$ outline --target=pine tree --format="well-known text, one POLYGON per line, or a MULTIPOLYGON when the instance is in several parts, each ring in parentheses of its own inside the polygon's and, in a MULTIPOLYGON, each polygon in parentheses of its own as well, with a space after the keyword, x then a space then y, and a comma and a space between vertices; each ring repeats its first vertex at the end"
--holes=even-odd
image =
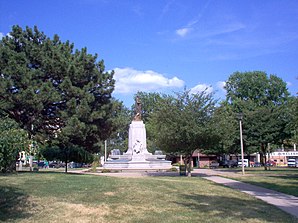
POLYGON ((77 146, 81 147, 88 151, 98 151, 98 145, 100 141, 106 139, 111 133, 112 128, 111 123, 112 106, 111 97, 114 87, 113 72, 106 72, 103 60, 99 61, 97 55, 88 54, 86 47, 80 50, 74 49, 74 45, 68 41, 62 42, 57 34, 51 40, 36 27, 23 29, 18 26, 13 26, 12 31, 0 41, 0 108, 1 114, 7 115, 14 120, 33 137, 40 141, 57 144, 62 148, 77 146))

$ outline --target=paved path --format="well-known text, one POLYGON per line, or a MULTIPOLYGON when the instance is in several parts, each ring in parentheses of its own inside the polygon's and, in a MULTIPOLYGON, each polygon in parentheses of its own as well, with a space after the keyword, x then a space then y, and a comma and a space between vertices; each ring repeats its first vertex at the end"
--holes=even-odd
POLYGON ((240 173, 235 173, 231 172, 216 170, 204 169, 194 170, 194 174, 201 176, 205 179, 212 181, 216 183, 221 184, 248 194, 253 196, 264 201, 281 209, 288 213, 292 214, 298 218, 298 197, 293 196, 282 193, 261 187, 246 183, 241 182, 223 177, 224 176, 231 177, 234 175, 240 173), (222 176, 217 176, 221 174, 222 176))
MULTIPOLYGON (((293 196, 278 192, 268 189, 257 186, 226 178, 225 177, 241 176, 241 173, 233 171, 234 170, 229 171, 206 169, 196 169, 192 172, 192 176, 198 176, 216 183, 221 184, 226 186, 243 192, 253 196, 266 202, 277 207, 290 214, 298 218, 298 197, 293 196)), ((169 176, 178 177, 180 173, 172 172, 160 172, 152 171, 148 172, 144 171, 126 171, 114 173, 97 173, 78 171, 69 171, 73 173, 87 174, 91 174, 104 176, 125 177, 130 177, 163 176, 169 176)))

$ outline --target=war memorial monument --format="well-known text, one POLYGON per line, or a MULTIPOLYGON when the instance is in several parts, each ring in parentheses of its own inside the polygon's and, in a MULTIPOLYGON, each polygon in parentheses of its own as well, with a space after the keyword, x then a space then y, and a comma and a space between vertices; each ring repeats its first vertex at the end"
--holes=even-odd
POLYGON ((165 155, 159 154, 155 154, 149 153, 147 149, 146 136, 146 132, 145 125, 142 120, 142 105, 139 97, 137 95, 135 102, 135 113, 132 121, 129 127, 129 131, 128 148, 127 152, 122 155, 118 154, 111 154, 109 157, 110 159, 104 163, 103 168, 110 169, 171 169, 171 161, 165 160, 165 155))

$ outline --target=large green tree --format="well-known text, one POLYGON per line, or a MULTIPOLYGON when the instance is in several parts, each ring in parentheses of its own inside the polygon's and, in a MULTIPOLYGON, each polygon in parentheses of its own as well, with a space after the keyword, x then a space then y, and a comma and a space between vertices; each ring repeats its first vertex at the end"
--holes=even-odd
POLYGON ((44 33, 39 31, 37 27, 24 29, 14 25, 9 35, 3 38, 0 43, 0 100, 6 103, 0 103, 0 110, 19 123, 21 127, 27 131, 30 137, 40 141, 52 141, 62 148, 79 146, 91 152, 99 150, 99 141, 106 139, 112 132, 112 110, 111 95, 114 89, 113 72, 105 72, 104 62, 97 59, 97 55, 88 54, 86 48, 79 50, 74 50, 74 45, 68 41, 62 42, 56 34, 51 40, 44 33))
POLYGON ((290 137, 287 133, 286 127, 289 120, 289 116, 287 107, 289 99, 289 93, 287 89, 286 84, 283 80, 275 75, 268 75, 264 72, 258 71, 252 72, 236 72, 231 75, 226 83, 225 89, 227 90, 227 103, 229 103, 235 113, 243 113, 243 129, 245 148, 246 153, 259 152, 266 158, 265 154, 268 152, 268 144, 277 144, 281 145, 286 138, 290 137))
POLYGON ((211 119, 215 108, 215 102, 212 95, 205 92, 201 92, 196 94, 192 94, 187 90, 176 94, 176 96, 166 96, 158 101, 156 109, 150 117, 151 126, 154 126, 154 130, 156 142, 159 148, 168 152, 176 152, 185 155, 188 166, 188 170, 189 176, 191 166, 190 159, 193 153, 196 149, 200 149, 202 151, 211 147, 216 140, 211 127, 210 126, 211 119))

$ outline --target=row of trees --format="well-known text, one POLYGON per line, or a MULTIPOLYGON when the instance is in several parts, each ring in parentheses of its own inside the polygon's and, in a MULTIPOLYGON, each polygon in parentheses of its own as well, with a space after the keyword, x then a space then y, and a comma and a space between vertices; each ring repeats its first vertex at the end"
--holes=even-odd
MULTIPOLYGON (((9 139, 10 132, 1 134, 0 168, 4 171, 11 169, 14 163, 2 164, 9 157, 17 157, 17 151, 27 147, 22 144, 28 139, 38 142, 43 156, 49 159, 59 159, 67 162, 73 160, 90 161, 91 154, 101 152, 104 139, 109 139, 109 149, 118 148, 125 151, 127 147, 128 129, 132 114, 132 110, 125 107, 123 103, 111 97, 114 87, 113 72, 105 72, 104 61, 98 61, 97 55, 88 54, 86 48, 79 50, 74 50, 74 45, 68 42, 62 42, 56 34, 52 40, 35 27, 23 29, 18 26, 14 26, 9 36, 4 37, 0 42, 0 114, 3 131, 13 131, 16 141, 9 139), (7 156, 7 147, 11 151, 11 155, 7 156)), ((230 76, 226 84, 227 96, 225 101, 219 102, 214 99, 214 95, 203 92, 192 94, 187 90, 171 95, 153 93, 137 92, 143 104, 143 119, 146 124, 149 150, 161 149, 169 153, 182 153, 189 159, 194 150, 198 149, 206 153, 220 154, 239 153, 239 132, 236 114, 240 112, 244 114, 243 124, 245 148, 247 153, 258 151, 264 154, 268 144, 292 144, 297 141, 297 97, 290 97, 285 84, 281 79, 274 75, 269 76, 263 72, 248 72, 242 73, 236 72, 230 76)))
POLYGON ((297 142, 297 136, 298 122, 297 118, 298 102, 297 97, 291 97, 283 80, 274 75, 268 75, 264 72, 257 71, 253 72, 236 72, 230 76, 225 87, 227 94, 226 101, 219 102, 214 99, 213 95, 206 92, 202 92, 195 94, 191 94, 188 90, 172 95, 153 93, 137 92, 143 103, 143 112, 142 116, 146 124, 149 149, 154 150, 158 148, 164 150, 169 153, 175 153, 184 154, 188 162, 194 150, 199 149, 201 152, 220 155, 227 154, 240 154, 239 120, 237 116, 241 113, 243 117, 243 132, 245 153, 250 154, 258 151, 266 160, 265 155, 270 148, 279 147, 283 145, 291 147, 297 142))

